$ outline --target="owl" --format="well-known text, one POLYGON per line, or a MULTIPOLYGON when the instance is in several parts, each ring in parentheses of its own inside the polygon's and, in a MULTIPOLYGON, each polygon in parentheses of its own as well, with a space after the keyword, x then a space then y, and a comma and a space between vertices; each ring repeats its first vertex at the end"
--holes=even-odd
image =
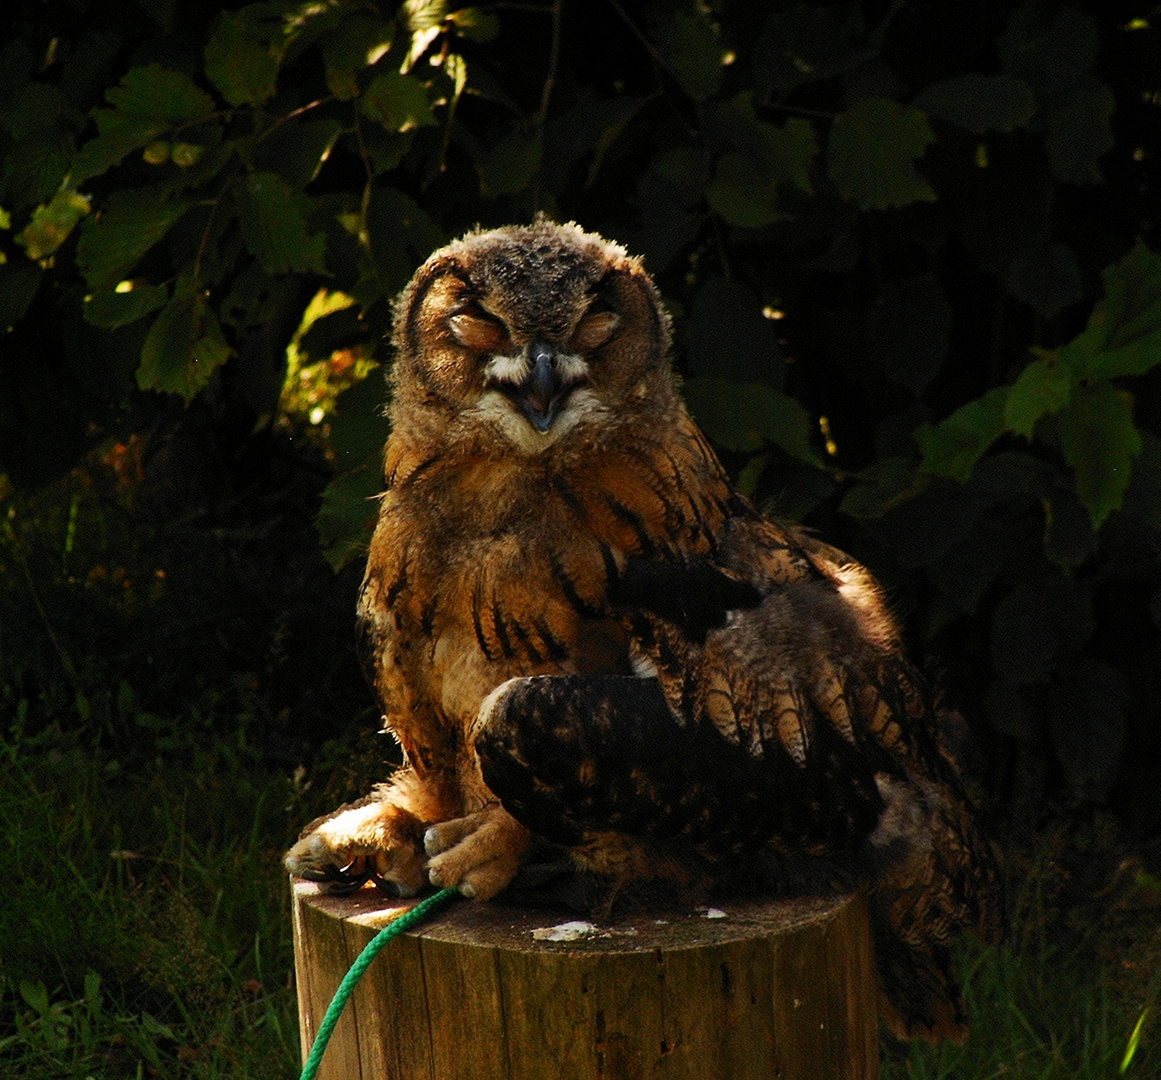
POLYGON ((606 899, 642 883, 681 896, 862 890, 869 904, 885 1024, 899 1037, 963 1038, 967 1028, 948 945, 963 928, 995 941, 1002 921, 993 857, 976 829, 953 753, 955 721, 904 656, 898 630, 870 573, 857 562, 792 524, 768 520, 739 494, 680 399, 669 359, 670 323, 641 262, 599 235, 541 219, 530 225, 473 232, 431 255, 397 301, 385 487, 359 602, 361 655, 405 764, 369 797, 311 824, 285 858, 290 872, 344 892, 368 881, 402 897, 436 885, 485 901, 509 886, 538 850, 563 851, 578 875, 604 884, 606 899))

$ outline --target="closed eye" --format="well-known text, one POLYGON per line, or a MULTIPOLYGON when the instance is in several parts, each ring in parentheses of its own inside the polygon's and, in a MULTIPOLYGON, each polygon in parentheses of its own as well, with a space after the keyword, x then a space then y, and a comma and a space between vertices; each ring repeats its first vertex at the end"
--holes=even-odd
POLYGON ((612 337, 620 321, 620 316, 612 310, 604 309, 602 310, 590 310, 578 323, 571 340, 571 345, 574 350, 580 352, 590 352, 601 347, 612 337))
POLYGON ((481 353, 493 353, 504 351, 509 345, 508 335, 505 327, 500 321, 483 310, 479 305, 473 303, 450 315, 447 322, 449 330, 457 342, 466 347, 481 353))

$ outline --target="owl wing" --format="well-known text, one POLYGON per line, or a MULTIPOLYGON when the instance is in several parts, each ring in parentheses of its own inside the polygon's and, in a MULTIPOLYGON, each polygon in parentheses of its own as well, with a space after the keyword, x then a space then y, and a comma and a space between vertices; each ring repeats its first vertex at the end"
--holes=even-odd
POLYGON ((974 828, 971 806, 958 781, 941 711, 900 649, 897 632, 869 575, 859 564, 802 532, 745 511, 730 518, 710 553, 629 558, 609 594, 630 625, 636 669, 651 678, 581 677, 515 680, 499 691, 483 714, 477 743, 487 783, 525 826, 571 848, 583 864, 614 876, 652 875, 720 882, 750 881, 774 892, 865 885, 870 903, 886 1021, 898 1035, 959 1038, 967 1031, 948 945, 964 927, 994 940, 1002 920, 991 853, 974 828))

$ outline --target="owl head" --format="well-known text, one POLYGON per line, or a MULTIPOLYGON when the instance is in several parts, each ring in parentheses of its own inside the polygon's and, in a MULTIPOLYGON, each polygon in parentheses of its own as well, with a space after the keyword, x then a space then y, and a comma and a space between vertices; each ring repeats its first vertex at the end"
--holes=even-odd
POLYGON ((541 218, 532 225, 473 232, 434 253, 417 272, 396 303, 393 419, 396 430, 419 429, 429 440, 438 431, 442 443, 470 441, 537 455, 582 432, 603 429, 632 415, 672 407, 674 400, 668 356, 669 325, 653 285, 640 263, 617 245, 572 224, 560 225, 541 218))

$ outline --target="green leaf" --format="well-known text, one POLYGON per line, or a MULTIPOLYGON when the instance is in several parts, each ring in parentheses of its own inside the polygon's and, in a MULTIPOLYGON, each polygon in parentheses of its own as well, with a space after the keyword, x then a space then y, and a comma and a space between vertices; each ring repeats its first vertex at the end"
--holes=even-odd
POLYGON ((913 459, 909 457, 885 457, 874 462, 857 476, 857 483, 847 490, 839 507, 840 511, 860 519, 878 519, 896 506, 916 496, 923 485, 925 479, 918 475, 913 459))
POLYGON ((343 130, 339 121, 331 117, 288 121, 277 128, 254 149, 253 162, 256 171, 277 173, 293 189, 302 189, 314 179, 343 130))
POLYGON ((268 273, 303 272, 324 273, 325 237, 320 233, 308 235, 306 220, 301 208, 303 197, 297 196, 278 175, 268 172, 257 172, 248 175, 240 187, 238 196, 242 233, 248 248, 261 262, 268 273))
POLYGON ((359 92, 358 75, 390 49, 397 29, 393 20, 386 20, 369 12, 356 11, 348 14, 324 39, 323 52, 328 88, 339 98, 347 100, 357 97, 359 92))
POLYGON ((746 452, 758 450, 767 442, 775 444, 794 457, 820 468, 825 467, 814 444, 814 425, 810 416, 798 401, 764 384, 734 382, 724 378, 688 378, 683 385, 683 394, 692 413, 711 440, 725 449, 746 452))
POLYGON ((1061 182, 1081 185, 1102 183, 1103 179, 1098 160, 1115 146, 1111 120, 1117 103, 1110 88, 1101 80, 1091 76, 1049 103, 1045 112, 1045 143, 1054 176, 1061 182))
POLYGON ((1005 429, 1004 411, 1010 387, 998 387, 987 392, 983 397, 967 403, 937 425, 924 424, 916 431, 915 436, 921 450, 921 469, 929 474, 946 476, 963 482, 969 479, 977 461, 1005 429))
POLYGON ((436 120, 432 112, 427 90, 417 78, 389 69, 378 73, 369 85, 360 100, 360 108, 363 113, 391 132, 405 132, 419 127, 436 125, 436 120))
POLYGON ((785 217, 779 209, 775 183, 754 166, 745 155, 732 151, 722 156, 716 164, 713 177, 706 190, 706 197, 713 209, 730 224, 742 227, 760 227, 771 224, 785 217))
POLYGON ((57 193, 47 205, 38 206, 29 223, 14 239, 25 248, 29 258, 39 261, 55 252, 68 237, 75 227, 90 210, 90 198, 70 189, 63 189, 57 193))
POLYGON ((384 295, 393 295, 405 286, 417 267, 435 250, 447 242, 447 238, 418 204, 406 194, 388 186, 376 185, 372 189, 367 207, 366 231, 375 267, 374 295, 363 298, 367 304, 384 295))
POLYGON ((1144 429, 1141 433, 1143 446, 1141 454, 1134 461, 1131 480, 1122 505, 1123 512, 1134 514, 1155 531, 1161 532, 1161 439, 1144 429))
POLYGON ((84 317, 90 324, 110 330, 126 325, 163 306, 168 301, 168 292, 163 286, 145 284, 137 286, 128 291, 100 290, 85 298, 84 317))
POLYGON ((181 278, 176 286, 173 297, 154 321, 146 337, 137 374, 137 384, 141 390, 155 390, 180 394, 188 403, 232 353, 225 341, 217 318, 207 305, 204 290, 189 278, 181 278))
POLYGON ((705 101, 719 89, 723 77, 722 48, 715 28, 703 10, 691 4, 684 10, 676 10, 671 6, 659 4, 649 9, 645 18, 646 32, 660 61, 688 96, 698 102, 705 101))
POLYGON ((1058 414, 1058 427, 1064 458, 1075 472, 1077 493, 1091 516, 1094 528, 1099 528, 1111 511, 1120 508, 1131 477, 1133 460, 1142 450, 1142 439, 1132 420, 1133 400, 1130 394, 1108 383, 1100 383, 1073 396, 1073 402, 1058 414))
POLYGON ((269 42, 253 22, 247 9, 223 12, 216 30, 205 46, 205 74, 230 105, 262 104, 275 94, 279 60, 271 51, 269 42))
POLYGON ((190 205, 181 200, 163 201, 165 194, 153 188, 119 191, 110 196, 100 215, 88 219, 84 224, 77 250, 77 263, 90 287, 96 289, 111 288, 128 276, 145 253, 163 238, 190 205))
POLYGON ((369 543, 378 515, 379 503, 377 497, 384 490, 380 466, 369 463, 360 468, 337 476, 323 490, 322 504, 315 522, 322 543, 324 554, 334 570, 338 571, 353 559, 363 556, 369 543))
POLYGON ((114 107, 97 109, 92 112, 99 134, 82 147, 73 164, 71 174, 77 185, 102 173, 119 162, 129 153, 146 145, 171 130, 209 118, 214 112, 214 101, 184 73, 169 71, 155 64, 132 68, 117 86, 106 91, 106 99, 114 107))
POLYGON ((935 200, 935 192, 915 168, 914 161, 922 155, 934 136, 923 114, 886 98, 870 98, 858 103, 836 118, 831 128, 828 146, 828 171, 841 195, 856 202, 863 209, 884 209, 935 200))
POLYGON ((1036 422, 1045 415, 1057 413, 1071 402, 1074 375, 1068 364, 1062 363, 1056 353, 1040 351, 1039 356, 1025 368, 1009 392, 1004 407, 1004 422, 1008 429, 1031 439, 1036 422))
POLYGON ((494 40, 500 32, 499 19, 497 15, 477 7, 467 7, 451 13, 448 18, 458 34, 473 41, 484 43, 494 40))
POLYGON ((209 117, 214 111, 214 103, 211 97, 203 91, 185 73, 166 70, 156 63, 143 67, 132 68, 125 76, 119 85, 106 91, 106 99, 120 114, 152 118, 174 124, 196 121, 209 117))
POLYGON ((912 107, 930 116, 945 120, 967 130, 979 133, 990 131, 1010 132, 1026 125, 1036 112, 1036 99, 1026 83, 1013 75, 988 75, 973 73, 950 78, 930 85, 912 101, 912 107))
POLYGON ((316 523, 327 559, 336 570, 365 551, 378 515, 378 496, 383 490, 382 450, 391 428, 382 408, 388 391, 380 371, 374 372, 339 395, 331 422, 331 438, 337 474, 324 491, 322 504, 316 523))
POLYGON ((810 169, 819 149, 812 124, 801 118, 791 118, 780 126, 761 120, 755 111, 752 91, 745 91, 726 102, 706 108, 706 121, 716 138, 745 154, 756 167, 774 183, 790 183, 807 193, 812 192, 810 169))
POLYGON ((1139 240, 1121 262, 1107 268, 1103 273, 1106 296, 1095 308, 1088 329, 1061 350, 1083 378, 1107 378, 1143 374, 1161 361, 1161 259, 1139 240))

